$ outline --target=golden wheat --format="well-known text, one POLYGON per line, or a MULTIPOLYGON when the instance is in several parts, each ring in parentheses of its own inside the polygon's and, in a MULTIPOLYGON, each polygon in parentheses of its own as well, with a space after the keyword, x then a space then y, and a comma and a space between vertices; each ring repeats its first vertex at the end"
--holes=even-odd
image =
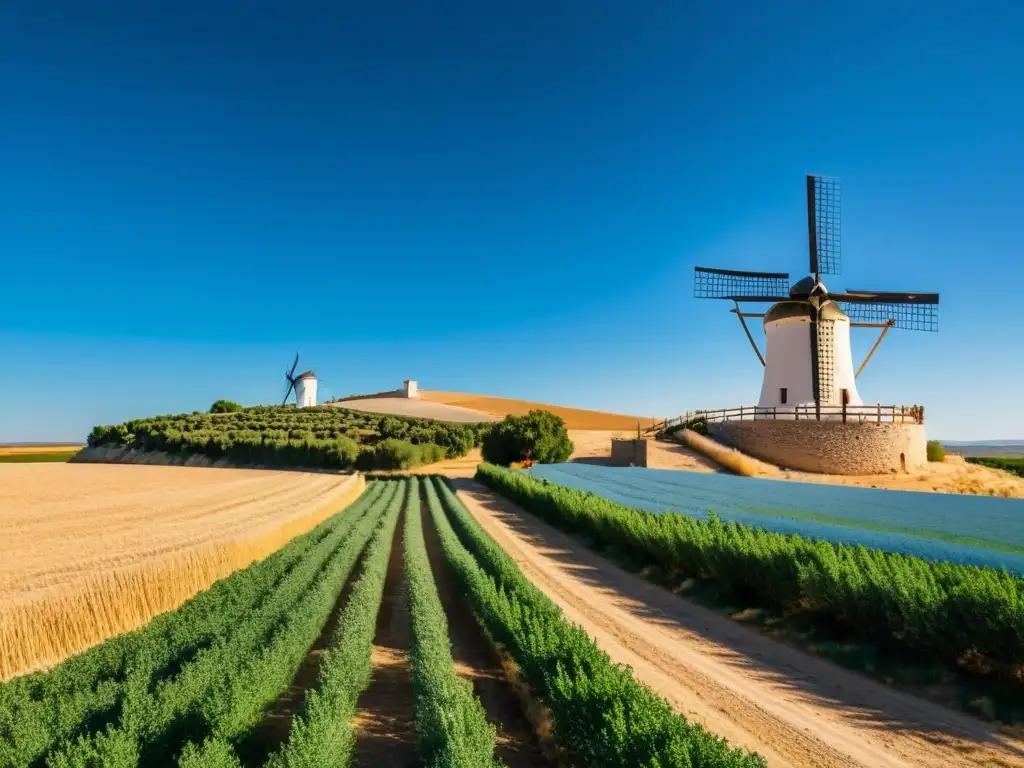
POLYGON ((175 608, 216 581, 264 557, 349 505, 366 487, 362 476, 286 472, 108 465, 6 465, 0 468, 0 613, 0 680, 51 666, 110 637, 140 627, 156 615, 175 608))

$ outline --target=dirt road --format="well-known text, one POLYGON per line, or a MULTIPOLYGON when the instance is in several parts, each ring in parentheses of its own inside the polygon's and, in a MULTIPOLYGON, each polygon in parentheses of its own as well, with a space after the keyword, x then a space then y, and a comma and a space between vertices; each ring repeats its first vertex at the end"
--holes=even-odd
POLYGON ((889 688, 771 640, 629 574, 587 550, 571 538, 467 479, 456 479, 458 495, 481 524, 519 564, 527 576, 562 608, 568 618, 584 627, 614 660, 632 666, 635 675, 688 717, 735 744, 761 753, 772 766, 935 766, 1024 766, 1024 742, 1004 736, 988 724, 889 688))

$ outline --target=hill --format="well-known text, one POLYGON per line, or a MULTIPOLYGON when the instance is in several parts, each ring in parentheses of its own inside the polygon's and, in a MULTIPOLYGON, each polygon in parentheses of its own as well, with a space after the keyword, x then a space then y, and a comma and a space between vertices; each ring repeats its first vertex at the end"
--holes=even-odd
POLYGON ((661 420, 647 416, 635 416, 546 404, 529 401, 482 395, 430 390, 419 390, 420 398, 425 401, 464 408, 501 418, 508 414, 521 415, 538 408, 548 410, 563 418, 568 429, 587 430, 635 430, 638 423, 644 428, 661 420))

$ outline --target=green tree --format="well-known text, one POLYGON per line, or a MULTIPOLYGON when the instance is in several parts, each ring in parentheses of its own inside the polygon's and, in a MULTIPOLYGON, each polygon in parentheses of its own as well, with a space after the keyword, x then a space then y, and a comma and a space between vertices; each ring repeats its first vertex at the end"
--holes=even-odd
POLYGON ((536 409, 523 416, 508 415, 485 435, 482 445, 482 454, 485 461, 505 466, 528 459, 540 463, 557 463, 566 461, 571 455, 574 447, 562 418, 549 411, 536 409))
POLYGON ((940 462, 944 460, 945 456, 945 448, 938 440, 928 440, 926 446, 927 461, 932 462, 940 462))
POLYGON ((242 411, 243 407, 236 402, 228 400, 222 399, 214 402, 210 408, 209 413, 230 413, 242 411))

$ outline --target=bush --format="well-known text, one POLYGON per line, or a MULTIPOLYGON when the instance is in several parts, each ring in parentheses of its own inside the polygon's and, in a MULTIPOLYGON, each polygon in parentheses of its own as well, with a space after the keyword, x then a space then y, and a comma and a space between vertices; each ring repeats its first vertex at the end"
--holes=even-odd
POLYGON ((558 463, 566 461, 571 455, 574 447, 562 418, 548 411, 537 409, 523 416, 510 415, 491 429, 483 439, 482 452, 484 460, 490 463, 506 466, 529 458, 536 463, 558 463))
POLYGON ((927 460, 930 462, 940 462, 944 460, 946 451, 944 447, 938 440, 929 440, 926 445, 927 460))
POLYGON ((220 413, 230 413, 239 412, 243 410, 242 406, 236 402, 222 399, 214 402, 210 408, 209 413, 213 414, 220 413))

